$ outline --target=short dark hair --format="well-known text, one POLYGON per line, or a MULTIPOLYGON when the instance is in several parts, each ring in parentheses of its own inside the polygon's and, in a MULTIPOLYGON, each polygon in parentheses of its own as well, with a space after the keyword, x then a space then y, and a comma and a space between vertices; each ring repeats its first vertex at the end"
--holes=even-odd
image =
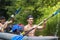
POLYGON ((27 19, 32 18, 34 17, 32 15, 28 15, 27 19))
POLYGON ((2 16, 1 15, 0 20, 5 19, 5 18, 6 17, 2 16))

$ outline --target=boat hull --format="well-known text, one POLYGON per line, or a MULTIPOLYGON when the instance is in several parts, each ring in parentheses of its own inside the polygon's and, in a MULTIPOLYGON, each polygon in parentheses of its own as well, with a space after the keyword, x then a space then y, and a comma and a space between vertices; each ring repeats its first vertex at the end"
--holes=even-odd
MULTIPOLYGON (((25 36, 23 39, 24 40, 57 40, 58 38, 59 37, 51 36, 40 36, 36 37, 38 36, 30 37, 25 36)), ((7 33, 1 33, 0 31, 0 39, 9 40, 13 39, 12 38, 12 37, 17 36, 18 36, 18 35, 7 33)))

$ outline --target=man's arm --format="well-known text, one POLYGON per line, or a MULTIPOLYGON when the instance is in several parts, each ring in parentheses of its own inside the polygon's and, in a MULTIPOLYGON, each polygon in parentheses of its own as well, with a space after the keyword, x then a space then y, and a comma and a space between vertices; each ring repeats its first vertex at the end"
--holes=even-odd
POLYGON ((8 28, 8 24, 13 23, 13 20, 12 20, 5 22, 2 26, 1 24, 2 30, 1 28, 2 32, 4 32, 4 30, 7 26, 8 28))
POLYGON ((8 25, 8 24, 12 23, 12 21, 9 21, 7 22, 3 25, 1 26, 5 29, 8 25))
POLYGON ((4 26, 5 26, 4 29, 8 26, 8 24, 10 24, 14 22, 14 18, 11 18, 10 21, 5 22, 4 26), (6 25, 6 26, 5 25, 6 25))
POLYGON ((44 29, 46 26, 46 20, 44 20, 43 25, 44 26, 39 26, 36 28, 40 29, 44 29))

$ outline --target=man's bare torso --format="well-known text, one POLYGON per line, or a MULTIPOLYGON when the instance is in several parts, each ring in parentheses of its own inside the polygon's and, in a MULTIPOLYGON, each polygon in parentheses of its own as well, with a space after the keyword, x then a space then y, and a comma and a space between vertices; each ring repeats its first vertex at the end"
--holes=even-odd
POLYGON ((25 32, 26 30, 26 32, 32 29, 33 28, 35 28, 35 29, 28 33, 27 35, 30 36, 34 36, 36 28, 36 26, 37 25, 32 26, 32 27, 28 25, 26 25, 24 29, 25 32))

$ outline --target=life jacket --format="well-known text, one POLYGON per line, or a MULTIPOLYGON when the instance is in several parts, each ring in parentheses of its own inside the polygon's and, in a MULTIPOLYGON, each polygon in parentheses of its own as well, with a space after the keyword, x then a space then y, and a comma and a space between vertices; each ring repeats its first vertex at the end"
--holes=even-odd
POLYGON ((19 32, 23 31, 22 25, 21 27, 19 24, 14 24, 12 28, 12 32, 15 33, 13 32, 18 33, 16 32, 21 33, 19 32))

